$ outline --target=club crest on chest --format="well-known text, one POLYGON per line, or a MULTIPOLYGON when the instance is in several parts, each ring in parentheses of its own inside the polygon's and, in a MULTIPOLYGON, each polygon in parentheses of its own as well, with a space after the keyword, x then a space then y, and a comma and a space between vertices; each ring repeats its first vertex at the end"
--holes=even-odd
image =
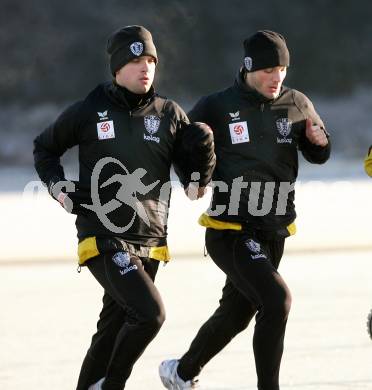
POLYGON ((159 128, 161 121, 159 117, 155 115, 148 115, 144 117, 144 124, 145 128, 149 135, 144 134, 144 140, 159 143, 161 138, 153 135, 159 130, 159 128))
POLYGON ((276 126, 278 131, 281 136, 282 137, 277 137, 277 143, 292 143, 292 138, 288 138, 288 137, 291 132, 292 128, 292 122, 290 119, 286 118, 280 118, 276 120, 276 126))
POLYGON ((146 129, 148 133, 152 135, 156 133, 158 131, 160 124, 160 118, 154 115, 149 115, 144 117, 144 124, 146 129))

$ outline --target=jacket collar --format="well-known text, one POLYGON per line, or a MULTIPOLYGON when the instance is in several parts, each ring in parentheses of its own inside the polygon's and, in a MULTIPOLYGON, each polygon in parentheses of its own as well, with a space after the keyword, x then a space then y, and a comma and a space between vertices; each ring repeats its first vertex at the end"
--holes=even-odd
POLYGON ((141 95, 132 93, 127 89, 119 85, 113 80, 112 82, 105 84, 105 90, 108 96, 113 102, 121 107, 131 110, 139 109, 149 103, 153 99, 156 94, 153 85, 150 89, 146 94, 141 95))

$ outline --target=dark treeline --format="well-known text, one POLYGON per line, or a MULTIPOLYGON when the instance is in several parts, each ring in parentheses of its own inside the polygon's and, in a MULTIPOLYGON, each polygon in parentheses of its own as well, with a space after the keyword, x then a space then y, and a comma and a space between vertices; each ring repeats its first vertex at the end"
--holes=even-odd
POLYGON ((129 24, 143 24, 153 32, 160 59, 156 84, 159 92, 181 101, 193 101, 199 96, 224 87, 232 81, 243 56, 242 40, 258 29, 274 29, 284 34, 291 52, 292 65, 286 84, 309 93, 331 97, 349 94, 359 87, 372 85, 372 22, 372 3, 367 1, 333 0, 285 0, 277 1, 271 0, 251 1, 245 0, 217 1, 111 0, 77 0, 73 1, 45 0, 24 1, 18 0, 2 0, 0 15, 1 34, 0 39, 1 54, 0 69, 0 100, 3 105, 36 105, 49 102, 61 104, 83 96, 97 83, 109 77, 105 47, 108 34, 117 28, 129 24))
POLYGON ((186 110, 201 96, 230 85, 243 59, 243 40, 259 29, 271 29, 282 33, 286 38, 291 54, 291 65, 286 81, 287 85, 303 91, 315 101, 318 110, 333 135, 333 155, 361 160, 371 142, 370 114, 372 105, 369 90, 372 83, 372 3, 365 0, 296 0, 232 0, 228 1, 196 0, 173 1, 157 0, 64 0, 0 0, 0 118, 2 125, 0 134, 6 134, 6 141, 0 144, 0 168, 10 164, 32 165, 32 139, 49 124, 67 104, 84 97, 97 83, 110 78, 105 50, 108 35, 116 29, 129 24, 142 24, 152 31, 159 55, 159 64, 155 82, 158 93, 177 100, 186 110))

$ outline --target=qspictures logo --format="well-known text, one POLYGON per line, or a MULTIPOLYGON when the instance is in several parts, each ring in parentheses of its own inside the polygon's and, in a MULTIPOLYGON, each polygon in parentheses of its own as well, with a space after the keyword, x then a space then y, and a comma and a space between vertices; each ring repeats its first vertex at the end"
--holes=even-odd
POLYGON ((94 212, 105 227, 112 232, 117 233, 122 233, 128 230, 132 225, 137 215, 144 221, 147 226, 150 226, 150 222, 144 206, 137 198, 138 193, 144 195, 153 189, 160 181, 158 180, 147 186, 143 184, 142 179, 147 172, 142 168, 137 168, 134 172, 130 173, 123 163, 116 159, 111 157, 106 157, 98 161, 93 170, 91 177, 91 193, 92 205, 84 204, 82 206, 94 212), (133 215, 129 223, 124 226, 117 226, 109 219, 107 215, 122 206, 124 204, 128 206, 133 210, 133 215), (120 185, 115 198, 102 205, 99 194, 101 190, 117 181, 120 185), (99 186, 99 178, 104 167, 109 164, 118 165, 122 170, 124 174, 115 174, 99 186))
MULTIPOLYGON (((143 179, 148 172, 143 168, 138 168, 131 172, 127 168, 121 161, 111 157, 106 157, 99 160, 94 167, 91 175, 90 192, 91 203, 83 203, 78 205, 96 214, 96 215, 106 229, 113 233, 120 234, 126 232, 132 227, 135 220, 139 218, 146 226, 150 227, 149 212, 157 215, 157 224, 165 226, 167 222, 169 201, 172 188, 172 181, 165 182, 160 184, 160 180, 145 184, 143 179), (109 214, 125 206, 132 214, 128 223, 123 226, 116 225, 110 218, 109 214), (101 202, 103 193, 106 199, 110 187, 113 183, 120 184, 114 197, 105 203, 101 202), (138 195, 146 196, 159 185, 155 196, 147 197, 152 203, 151 211, 144 202, 139 200, 138 195), (104 181, 100 180, 103 168, 107 172, 111 165, 113 171, 122 173, 116 173, 104 181)), ((236 177, 230 185, 222 181, 213 181, 212 186, 214 191, 230 193, 227 203, 214 205, 207 210, 208 215, 212 217, 224 214, 235 216, 241 211, 241 197, 244 190, 244 197, 248 199, 246 206, 249 214, 253 216, 264 216, 271 212, 277 215, 286 215, 289 193, 294 191, 295 183, 287 182, 245 182, 242 177, 236 177)), ((75 183, 71 181, 59 181, 55 186, 58 197, 61 192, 64 199, 63 205, 67 212, 72 212, 74 206, 69 194, 76 192, 75 183)), ((193 189, 194 196, 190 199, 197 199, 200 172, 193 172, 189 188, 193 189)), ((28 183, 23 192, 34 192, 36 188, 44 188, 40 181, 28 183)))

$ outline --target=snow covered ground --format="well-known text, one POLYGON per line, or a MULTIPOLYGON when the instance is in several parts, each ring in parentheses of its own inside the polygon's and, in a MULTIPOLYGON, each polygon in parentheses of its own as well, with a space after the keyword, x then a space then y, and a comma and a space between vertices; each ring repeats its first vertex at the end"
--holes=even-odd
MULTIPOLYGON (((285 254, 279 270, 292 291, 293 301, 286 334, 285 349, 281 371, 281 390, 372 390, 372 342, 366 332, 366 317, 372 306, 372 251, 352 254, 340 252, 329 253, 285 254)), ((6 390, 67 390, 75 388, 80 366, 96 324, 101 304, 102 290, 86 268, 79 274, 75 271, 75 267, 67 262, 51 263, 4 264, 0 262, 1 281, 0 296, 8 298, 2 300, 0 328, 1 341, 0 358, 0 388, 6 390)), ((163 298, 167 313, 167 319, 159 334, 147 349, 136 365, 126 387, 129 390, 164 390, 157 375, 157 366, 163 359, 179 357, 186 349, 202 323, 209 317, 216 307, 224 281, 224 275, 210 260, 186 257, 159 268, 156 284, 163 298)), ((254 390, 256 379, 252 347, 252 334, 254 326, 253 320, 247 331, 242 332, 216 357, 205 367, 199 379, 203 390, 254 390)))

